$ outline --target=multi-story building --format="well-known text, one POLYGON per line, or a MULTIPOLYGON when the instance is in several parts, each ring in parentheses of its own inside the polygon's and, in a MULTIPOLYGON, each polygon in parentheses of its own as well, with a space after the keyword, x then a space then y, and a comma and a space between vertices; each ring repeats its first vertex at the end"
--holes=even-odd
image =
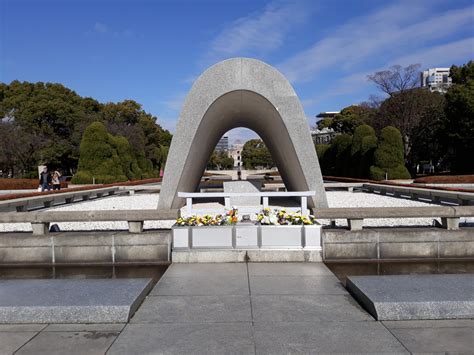
POLYGON ((241 155, 244 144, 239 140, 237 140, 232 146, 232 147, 229 152, 229 156, 233 157, 234 163, 234 168, 238 168, 243 166, 242 163, 242 159, 241 155))
POLYGON ((450 68, 431 68, 421 72, 421 87, 427 87, 432 92, 437 91, 444 94, 452 83, 451 77, 449 76, 450 72, 450 68))
POLYGON ((311 134, 314 144, 330 144, 335 136, 336 136, 336 132, 331 128, 325 128, 321 129, 315 129, 311 131, 311 134))
POLYGON ((329 111, 327 112, 323 112, 319 113, 316 117, 317 118, 317 122, 323 119, 327 118, 331 119, 335 117, 336 115, 340 113, 340 111, 329 111))
POLYGON ((229 140, 228 136, 223 136, 219 141, 216 146, 215 150, 220 152, 223 151, 229 151, 229 140))

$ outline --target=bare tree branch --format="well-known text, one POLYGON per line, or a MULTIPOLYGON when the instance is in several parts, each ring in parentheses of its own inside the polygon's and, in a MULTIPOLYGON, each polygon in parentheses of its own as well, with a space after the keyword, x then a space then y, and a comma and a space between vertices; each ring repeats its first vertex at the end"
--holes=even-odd
POLYGON ((373 82, 381 91, 391 96, 395 93, 406 91, 418 86, 420 64, 412 64, 404 68, 399 65, 395 65, 389 68, 389 70, 380 71, 366 77, 368 80, 373 82))

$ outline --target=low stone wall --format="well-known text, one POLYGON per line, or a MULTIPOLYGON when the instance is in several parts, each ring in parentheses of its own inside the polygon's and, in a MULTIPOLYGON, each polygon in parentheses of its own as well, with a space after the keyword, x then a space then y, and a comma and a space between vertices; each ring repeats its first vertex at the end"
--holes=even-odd
POLYGON ((457 230, 450 230, 434 228, 366 228, 356 231, 352 231, 345 229, 323 229, 322 238, 323 260, 327 261, 348 260, 387 260, 410 259, 443 259, 474 258, 474 228, 464 228, 457 230))
POLYGON ((0 265, 29 264, 110 264, 131 263, 153 263, 170 261, 171 230, 161 230, 159 231, 148 231, 137 234, 123 231, 91 232, 70 232, 52 233, 45 235, 32 235, 32 233, 0 233, 0 265))

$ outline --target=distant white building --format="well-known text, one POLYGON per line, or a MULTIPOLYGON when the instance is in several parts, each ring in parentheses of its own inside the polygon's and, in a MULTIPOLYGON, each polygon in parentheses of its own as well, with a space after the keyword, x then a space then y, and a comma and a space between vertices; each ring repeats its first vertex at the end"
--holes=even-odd
POLYGON ((322 112, 317 115, 316 114, 317 122, 323 119, 327 118, 331 119, 335 117, 336 115, 340 114, 340 111, 329 111, 325 112, 322 112))
POLYGON ((239 140, 236 140, 229 151, 229 156, 233 157, 234 163, 234 168, 242 167, 242 159, 241 155, 244 144, 239 140))
POLYGON ((452 84, 452 80, 450 76, 449 77, 450 72, 450 68, 431 68, 421 72, 421 87, 427 87, 432 92, 437 91, 441 93, 445 93, 452 84))
POLYGON ((336 132, 331 128, 327 128, 327 127, 320 130, 321 129, 315 129, 311 131, 311 134, 314 144, 329 144, 333 141, 331 140, 336 136, 336 132))

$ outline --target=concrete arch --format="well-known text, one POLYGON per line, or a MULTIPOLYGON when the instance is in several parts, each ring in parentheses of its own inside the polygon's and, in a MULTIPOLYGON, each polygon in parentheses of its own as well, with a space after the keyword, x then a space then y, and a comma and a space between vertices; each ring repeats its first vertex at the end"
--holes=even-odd
POLYGON ((184 200, 176 195, 178 191, 192 192, 196 190, 210 155, 222 135, 232 128, 245 127, 255 131, 263 140, 269 149, 286 186, 289 191, 316 190, 316 196, 308 201, 310 206, 322 208, 327 207, 327 201, 318 160, 303 109, 299 100, 291 85, 283 75, 274 68, 258 60, 246 58, 233 58, 216 64, 204 72, 195 82, 185 100, 171 145, 165 170, 158 207, 160 209, 178 208, 184 205, 184 200))

